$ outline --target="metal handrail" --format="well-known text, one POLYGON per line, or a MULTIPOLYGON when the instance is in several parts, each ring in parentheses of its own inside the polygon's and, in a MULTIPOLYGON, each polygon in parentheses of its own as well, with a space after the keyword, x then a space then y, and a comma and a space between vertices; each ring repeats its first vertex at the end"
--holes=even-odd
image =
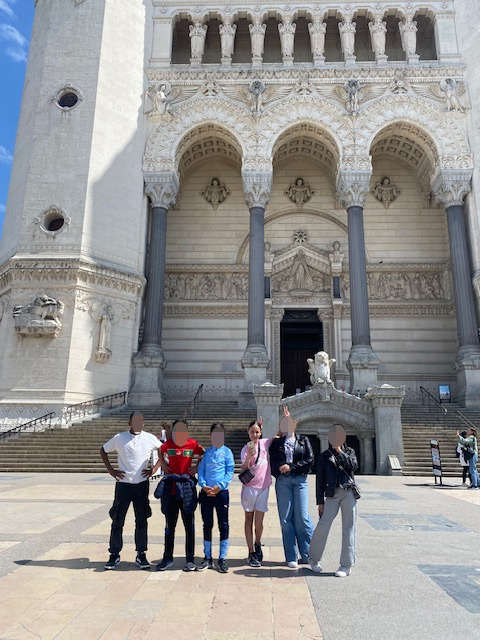
POLYGON ((80 418, 99 412, 101 408, 114 409, 114 401, 121 400, 121 401, 115 404, 115 408, 124 405, 126 401, 127 392, 123 391, 115 394, 112 394, 98 398, 67 406, 63 412, 63 418, 66 423, 72 422, 73 418, 80 418), (92 408, 97 410, 92 412, 92 408))
POLYGON ((443 421, 445 425, 446 421, 446 418, 448 411, 437 398, 426 389, 422 386, 420 386, 420 390, 422 395, 422 405, 426 404, 425 403, 425 397, 428 402, 428 408, 431 413, 432 411, 432 403, 436 413, 436 419, 437 421, 440 410, 443 416, 443 421))
POLYGON ((476 425, 467 417, 463 414, 460 410, 456 409, 455 413, 465 425, 471 428, 477 429, 476 425))
POLYGON ((37 426, 43 426, 43 428, 38 430, 44 431, 47 427, 52 430, 52 419, 56 417, 55 412, 51 412, 40 417, 9 429, 0 433, 0 440, 5 440, 9 437, 16 434, 28 429, 30 431, 37 432, 37 426))
POLYGON ((185 411, 183 415, 182 420, 185 422, 189 414, 192 419, 196 412, 199 403, 202 402, 203 383, 199 385, 199 386, 192 401, 185 411))

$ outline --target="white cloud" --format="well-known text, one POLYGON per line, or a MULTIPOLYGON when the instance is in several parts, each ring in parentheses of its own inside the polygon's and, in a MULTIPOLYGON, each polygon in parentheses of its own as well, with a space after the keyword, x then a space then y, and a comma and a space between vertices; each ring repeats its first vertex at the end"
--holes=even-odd
MULTIPOLYGON (((13 26, 6 23, 0 23, 0 39, 12 44, 5 49, 6 56, 7 55, 16 62, 25 62, 27 59, 27 50, 28 40, 13 26)), ((4 0, 0 0, 1 4, 4 0)))
POLYGON ((0 11, 4 13, 11 18, 16 17, 10 5, 13 4, 14 0, 0 0, 0 11))
POLYGON ((11 153, 6 148, 1 145, 0 146, 0 163, 3 164, 10 164, 12 161, 13 157, 11 153))

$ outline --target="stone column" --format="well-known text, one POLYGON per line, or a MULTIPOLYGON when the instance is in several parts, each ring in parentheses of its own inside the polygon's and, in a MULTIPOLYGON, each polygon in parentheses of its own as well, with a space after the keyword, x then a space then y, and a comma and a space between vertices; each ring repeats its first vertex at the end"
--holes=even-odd
POLYGON ((446 211, 451 260, 457 323, 458 349, 455 363, 457 371, 457 400, 468 407, 480 407, 480 350, 471 271, 466 233, 463 202, 465 196, 471 189, 471 171, 437 171, 432 180, 432 187, 436 198, 444 203, 446 211))
POLYGON ((342 339, 342 333, 341 326, 343 301, 341 297, 340 284, 340 278, 343 267, 344 254, 340 252, 340 242, 336 241, 333 244, 333 252, 329 254, 330 263, 333 282, 333 298, 332 302, 333 306, 333 321, 334 343, 335 351, 334 356, 336 360, 336 369, 337 371, 343 368, 342 339))
POLYGON ((356 27, 356 23, 352 21, 351 16, 346 16, 343 21, 338 24, 340 35, 342 49, 346 65, 349 65, 355 63, 356 57, 354 54, 356 27))
POLYGON ((361 473, 370 475, 375 473, 375 468, 373 452, 373 447, 372 442, 374 437, 370 435, 366 435, 362 437, 361 436, 360 440, 362 460, 361 469, 361 473))
POLYGON ((261 384, 266 381, 266 370, 269 363, 269 359, 265 343, 265 311, 264 288, 264 215, 271 188, 272 171, 247 171, 242 171, 243 185, 247 204, 250 210, 249 266, 248 315, 248 329, 247 346, 242 359, 242 366, 245 372, 245 392, 252 394, 252 383, 261 384))
POLYGON ((166 359, 161 345, 164 293, 167 213, 170 207, 174 204, 178 190, 178 177, 175 173, 167 172, 147 175, 145 179, 145 191, 151 202, 151 222, 146 291, 144 303, 144 326, 142 346, 133 359, 134 375, 133 387, 129 394, 129 404, 141 406, 156 406, 161 404, 164 399, 163 382, 163 371, 166 366, 166 359))
POLYGON ((327 23, 323 21, 323 17, 319 16, 314 16, 314 22, 308 23, 308 27, 310 35, 310 40, 314 66, 323 66, 325 63, 325 57, 324 52, 327 23))
POLYGON ((275 436, 278 431, 280 416, 280 404, 283 393, 284 385, 274 385, 268 382, 266 382, 261 385, 253 384, 253 394, 255 399, 257 410, 257 419, 262 415, 264 422, 262 430, 264 438, 270 438, 275 436))
POLYGON ((386 22, 382 20, 383 14, 375 15, 375 21, 369 23, 369 29, 371 37, 372 47, 377 64, 385 64, 387 61, 387 55, 385 55, 386 35, 387 29, 386 22))
POLYGON ((408 14, 405 21, 399 21, 399 28, 401 36, 402 47, 405 53, 406 59, 408 63, 417 63, 420 55, 416 54, 417 25, 416 21, 413 21, 413 15, 408 14))
POLYGON ((372 386, 364 397, 371 401, 374 411, 377 465, 376 473, 382 475, 389 475, 388 455, 396 455, 401 465, 404 466, 404 455, 401 416, 401 407, 405 394, 405 386, 396 388, 386 384, 380 386, 372 386))
POLYGON ((371 165, 369 158, 353 158, 348 161, 348 166, 357 168, 340 169, 337 179, 337 192, 340 200, 347 210, 348 218, 349 279, 352 345, 347 366, 350 372, 350 394, 365 393, 368 388, 376 383, 379 360, 371 348, 367 279, 364 234, 363 215, 363 208, 365 196, 370 190, 371 165))

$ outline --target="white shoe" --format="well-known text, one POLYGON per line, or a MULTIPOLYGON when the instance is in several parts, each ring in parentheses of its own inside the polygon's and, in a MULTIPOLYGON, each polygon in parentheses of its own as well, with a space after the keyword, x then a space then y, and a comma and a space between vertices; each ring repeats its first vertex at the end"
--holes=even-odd
POLYGON ((291 561, 286 563, 289 568, 296 569, 298 568, 298 562, 296 561, 291 561))
POLYGON ((316 562, 309 558, 308 564, 312 572, 318 574, 322 573, 323 569, 322 564, 321 566, 320 562, 316 562))
POLYGON ((349 567, 345 567, 341 565, 334 575, 337 577, 345 577, 349 576, 351 572, 351 568, 349 567))
POLYGON ((463 481, 462 486, 467 486, 467 484, 468 483, 464 482, 463 481))

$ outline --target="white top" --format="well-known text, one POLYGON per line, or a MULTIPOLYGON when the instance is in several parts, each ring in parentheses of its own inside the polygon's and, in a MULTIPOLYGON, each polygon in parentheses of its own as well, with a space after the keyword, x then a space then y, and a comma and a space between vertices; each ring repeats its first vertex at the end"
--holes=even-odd
POLYGON ((117 434, 102 446, 106 454, 116 451, 118 456, 118 466, 120 470, 125 472, 125 476, 118 481, 125 483, 137 484, 147 479, 142 475, 142 471, 148 467, 152 451, 160 448, 162 444, 158 438, 152 434, 143 431, 138 435, 134 435, 129 431, 117 434))

